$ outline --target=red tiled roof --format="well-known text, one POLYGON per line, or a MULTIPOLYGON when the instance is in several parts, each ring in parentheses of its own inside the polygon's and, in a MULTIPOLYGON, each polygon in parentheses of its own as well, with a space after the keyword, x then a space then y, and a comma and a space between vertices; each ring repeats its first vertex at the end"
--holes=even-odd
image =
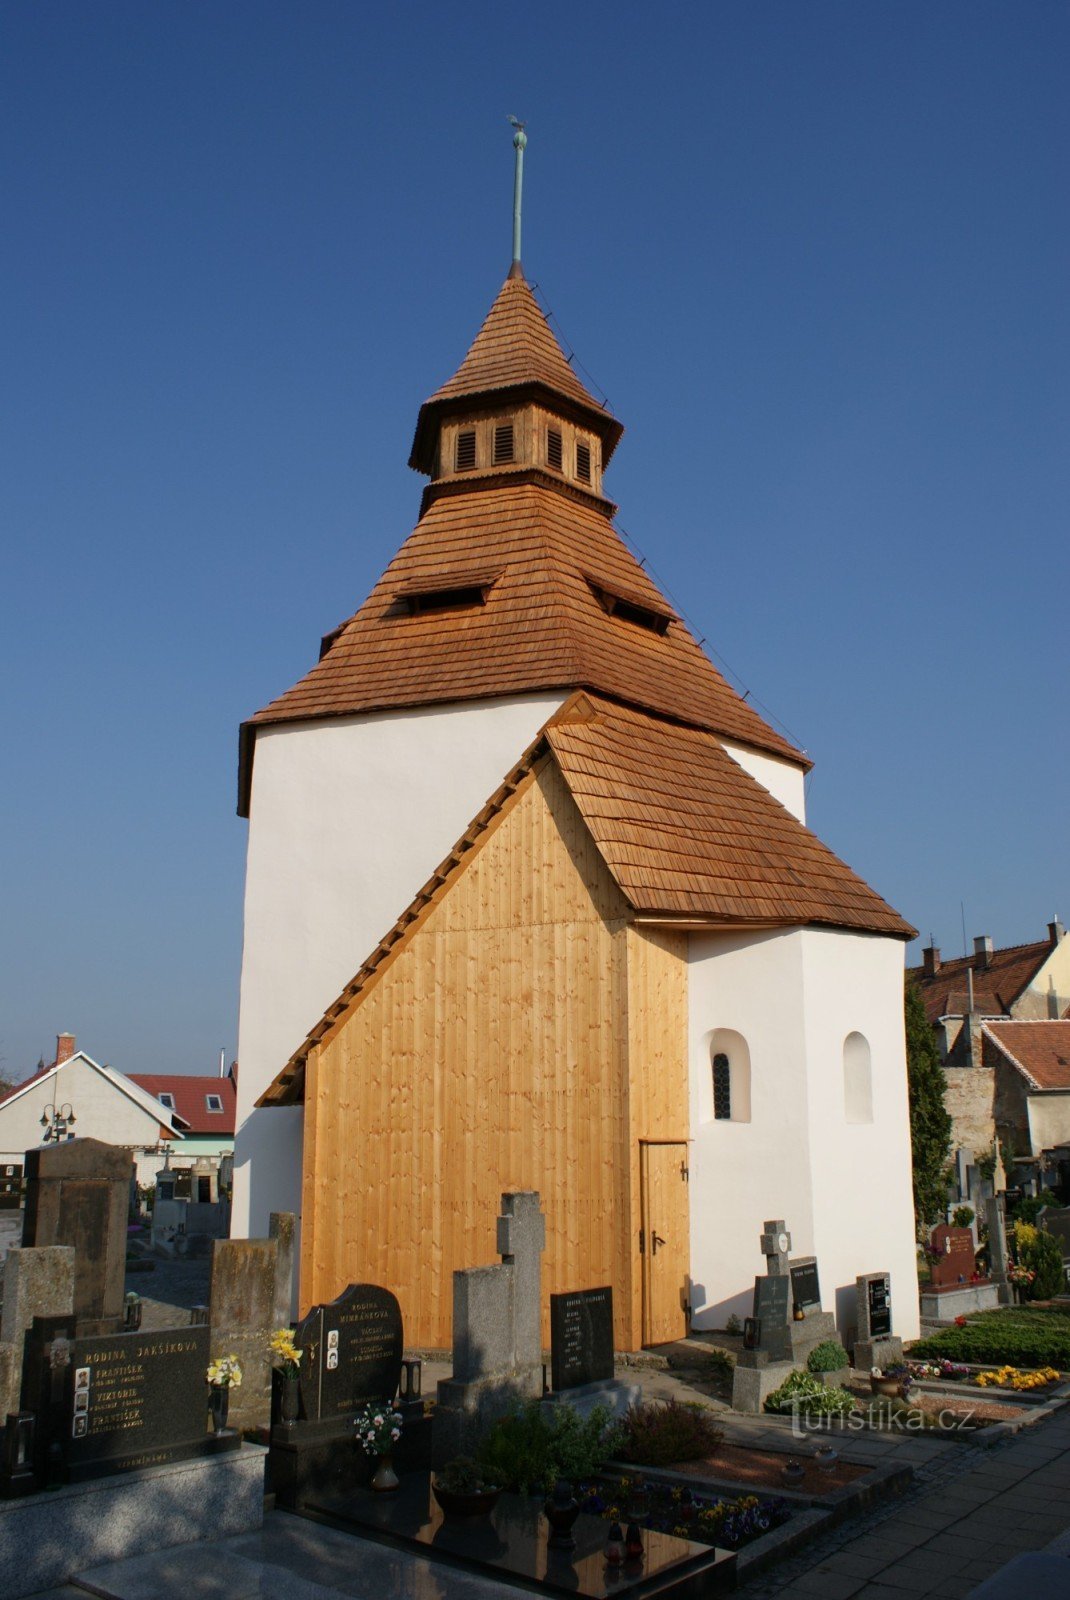
POLYGON ((986 1042, 991 1041, 1006 1058, 1039 1090, 1070 1090, 1070 1020, 1023 1020, 985 1024, 982 1031, 986 1042))
POLYGON ((10 1098, 24 1090, 31 1083, 46 1076, 52 1070, 52 1066, 47 1066, 36 1071, 28 1077, 14 1084, 0 1095, 0 1105, 10 1098))
POLYGON ((1053 948, 1049 940, 1038 943, 1004 948, 992 951, 987 968, 981 965, 975 956, 956 958, 942 962, 939 972, 930 978, 925 977, 923 967, 908 968, 907 976, 920 990, 929 1022, 935 1024, 945 1015, 964 1016, 968 1008, 968 969, 974 972, 974 1008, 983 1015, 996 1016, 1005 1015, 1034 977, 1053 948))
POLYGON ((234 1082, 228 1077, 128 1073, 129 1079, 157 1099, 161 1092, 172 1095, 175 1113, 189 1127, 184 1131, 196 1136, 233 1137, 236 1123, 236 1094, 234 1082), (220 1113, 209 1112, 206 1102, 207 1095, 219 1095, 224 1109, 220 1113))

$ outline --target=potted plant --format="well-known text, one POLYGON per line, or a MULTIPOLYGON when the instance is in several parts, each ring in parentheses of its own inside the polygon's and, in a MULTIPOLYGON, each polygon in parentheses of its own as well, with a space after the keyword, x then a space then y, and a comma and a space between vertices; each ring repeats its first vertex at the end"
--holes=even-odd
POLYGON ((283 1425, 290 1426, 297 1420, 299 1412, 299 1384, 300 1364, 304 1351, 295 1345, 293 1331, 288 1328, 280 1328, 273 1333, 269 1341, 269 1348, 274 1364, 280 1375, 279 1386, 279 1420, 283 1425))
POLYGON ((377 1491, 390 1491, 398 1488, 399 1480, 393 1468, 392 1451, 401 1436, 402 1415, 393 1409, 391 1403, 373 1403, 365 1406, 355 1417, 356 1442, 365 1454, 378 1458, 377 1468, 370 1481, 370 1487, 377 1491))
POLYGON ((473 1460, 463 1455, 453 1459, 435 1475, 432 1484, 432 1491, 446 1518, 474 1517, 487 1515, 497 1502, 502 1490, 487 1477, 473 1460))
POLYGON ((209 1386, 209 1414, 213 1431, 218 1434, 227 1431, 227 1421, 229 1409, 229 1393, 231 1388, 240 1386, 242 1381, 241 1366, 235 1354, 229 1354, 217 1358, 209 1363, 206 1373, 206 1380, 209 1386))
POLYGON ((894 1363, 885 1368, 875 1367, 871 1369, 871 1392, 890 1398, 905 1398, 913 1380, 909 1369, 905 1363, 894 1363))

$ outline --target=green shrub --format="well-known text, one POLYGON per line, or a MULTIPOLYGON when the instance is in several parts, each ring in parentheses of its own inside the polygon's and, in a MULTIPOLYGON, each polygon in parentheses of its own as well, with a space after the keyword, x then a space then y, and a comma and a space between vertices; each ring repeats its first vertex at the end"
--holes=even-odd
POLYGON ((952 1213, 952 1224, 957 1227, 967 1228, 974 1222, 975 1214, 974 1209, 967 1205, 959 1205, 952 1213))
POLYGON ((493 1489, 498 1486, 491 1482, 484 1471, 471 1458, 464 1456, 454 1457, 442 1470, 435 1473, 436 1485, 448 1492, 458 1494, 475 1494, 493 1489))
POLYGON ((1012 1208, 1008 1220, 1015 1222, 1035 1223, 1039 1211, 1046 1206, 1058 1206, 1060 1203, 1057 1197, 1049 1190, 1045 1188, 1036 1196, 1025 1196, 1012 1208))
POLYGON ((621 1430, 612 1425, 609 1410, 603 1406, 595 1407, 587 1417, 582 1417, 567 1404, 559 1405, 551 1422, 542 1417, 540 1401, 534 1400, 495 1422, 478 1449, 478 1462, 485 1475, 497 1484, 525 1493, 550 1489, 558 1478, 577 1480, 592 1476, 617 1449, 621 1430))
POLYGON ((794 1370, 783 1385, 765 1399, 764 1410, 776 1414, 789 1414, 797 1410, 804 1415, 822 1414, 843 1416, 855 1409, 855 1403, 851 1396, 840 1388, 822 1384, 818 1379, 801 1370, 794 1370))
POLYGON ((1034 1238, 1019 1242, 1019 1262, 1034 1271, 1036 1276, 1029 1290, 1029 1299, 1048 1301, 1065 1290, 1062 1250, 1055 1236, 1039 1230, 1034 1238))
POLYGON ((934 1358, 997 1366, 1009 1364, 1027 1368, 1051 1365, 1064 1371, 1070 1368, 1070 1317, 1058 1310, 1038 1307, 1022 1307, 984 1313, 970 1318, 966 1326, 946 1329, 914 1344, 910 1350, 911 1357, 934 1358))
POLYGON ((619 1451, 623 1459, 647 1466, 664 1466, 686 1461, 705 1459, 717 1448, 723 1436, 710 1409, 696 1403, 672 1400, 663 1403, 649 1402, 631 1408, 624 1419, 619 1451))
POLYGON ((838 1371, 848 1366, 849 1362, 846 1350, 838 1340, 829 1339, 821 1342, 811 1351, 807 1359, 807 1369, 813 1373, 821 1373, 838 1371))

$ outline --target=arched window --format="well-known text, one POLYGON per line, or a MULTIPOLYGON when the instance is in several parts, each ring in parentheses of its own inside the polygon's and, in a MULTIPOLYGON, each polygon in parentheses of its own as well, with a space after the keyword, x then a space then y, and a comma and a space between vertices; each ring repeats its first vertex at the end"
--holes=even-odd
POLYGON ((731 1120, 731 1069, 728 1055, 722 1051, 713 1055, 712 1067, 713 1075, 713 1099, 715 1120, 731 1120))
POLYGON ((746 1040, 740 1033, 730 1029, 715 1029, 707 1037, 709 1069, 699 1104, 699 1116, 705 1121, 749 1122, 751 1118, 751 1071, 749 1049, 746 1040))
POLYGON ((873 1122, 871 1050, 866 1038, 860 1032, 852 1032, 846 1036, 843 1047, 844 1100, 846 1121, 850 1124, 864 1124, 873 1122))

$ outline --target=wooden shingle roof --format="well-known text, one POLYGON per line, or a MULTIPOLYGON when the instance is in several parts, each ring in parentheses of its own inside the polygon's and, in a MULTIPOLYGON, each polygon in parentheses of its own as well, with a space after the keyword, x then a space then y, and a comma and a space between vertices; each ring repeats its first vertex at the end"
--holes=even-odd
POLYGON ((639 919, 688 922, 697 928, 825 926, 910 939, 916 931, 731 758, 712 734, 666 721, 584 693, 576 693, 552 719, 334 1003, 318 1021, 256 1104, 283 1105, 300 1101, 307 1053, 346 1018, 448 890, 544 760, 555 761, 608 869, 639 919))
POLYGON ((726 736, 808 767, 808 759, 763 720, 724 679, 595 503, 540 483, 510 479, 434 500, 361 609, 335 635, 323 658, 296 685, 251 718, 251 726, 554 689, 587 688, 726 736), (441 611, 412 609, 405 597, 470 586, 483 589, 484 602, 441 611), (662 619, 663 633, 607 609, 606 595, 616 595, 662 619))
POLYGON ((435 418, 443 412, 480 398, 492 403, 503 398, 503 391, 537 389, 568 403, 568 409, 576 408, 604 439, 603 462, 607 463, 624 429, 605 405, 599 403, 575 374, 548 325, 524 276, 518 272, 507 277, 459 370, 426 401, 420 412, 409 464, 418 470, 428 470, 435 418))
POLYGON ((591 715, 556 718, 546 728, 546 738, 586 824, 615 881, 638 914, 733 924, 825 925, 913 939, 916 931, 729 755, 711 733, 674 724, 591 696, 582 698, 591 715))

